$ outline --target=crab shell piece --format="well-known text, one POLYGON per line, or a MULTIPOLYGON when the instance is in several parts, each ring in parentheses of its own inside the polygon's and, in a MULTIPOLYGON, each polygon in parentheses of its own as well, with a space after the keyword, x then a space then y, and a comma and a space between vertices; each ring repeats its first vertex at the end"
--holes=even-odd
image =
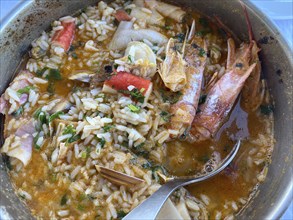
POLYGON ((147 101, 151 93, 152 89, 153 86, 151 81, 126 72, 118 72, 117 74, 112 76, 110 79, 105 81, 103 87, 102 91, 107 93, 111 93, 114 94, 120 91, 129 91, 129 87, 137 88, 143 94, 145 98, 145 102, 147 101))

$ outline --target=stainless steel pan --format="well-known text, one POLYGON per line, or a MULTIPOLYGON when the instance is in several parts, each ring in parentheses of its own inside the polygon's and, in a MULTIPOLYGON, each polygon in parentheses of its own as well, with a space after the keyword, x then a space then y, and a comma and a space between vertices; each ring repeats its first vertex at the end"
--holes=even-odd
MULTIPOLYGON (((266 181, 260 185, 257 195, 249 204, 246 208, 238 217, 240 219, 278 219, 286 209, 292 199, 292 151, 293 141, 292 136, 293 130, 292 101, 293 69, 292 52, 273 24, 259 11, 249 2, 245 1, 249 12, 256 40, 264 39, 266 36, 267 44, 261 44, 262 50, 260 54, 262 62, 262 67, 275 103, 275 108, 274 112, 275 122, 274 126, 276 142, 271 163, 266 181)), ((98 0, 77 0, 73 1, 63 0, 59 1, 53 0, 38 0, 33 2, 24 1, 11 15, 2 26, 0 32, 0 94, 3 93, 9 82, 14 75, 15 71, 23 56, 28 50, 32 41, 40 35, 43 30, 48 30, 52 21, 62 16, 70 14, 88 5, 96 3, 98 0)), ((189 0, 178 0, 177 3, 190 7, 207 15, 218 15, 225 24, 242 40, 248 39, 246 26, 242 10, 238 0, 207 0, 203 1, 189 0)), ((5 165, 2 156, 0 156, 0 219, 23 219, 27 220, 32 218, 29 211, 15 195, 7 174, 5 165)), ((1 124, 3 128, 3 118, 1 118, 1 124)))

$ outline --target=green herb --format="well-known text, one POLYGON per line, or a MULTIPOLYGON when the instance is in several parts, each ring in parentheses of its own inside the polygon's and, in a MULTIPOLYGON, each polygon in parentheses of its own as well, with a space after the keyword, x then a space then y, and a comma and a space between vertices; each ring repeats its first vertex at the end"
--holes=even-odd
POLYGON ((55 91, 55 87, 53 82, 50 81, 48 84, 47 91, 50 95, 54 95, 55 91))
POLYGON ((86 151, 82 151, 81 154, 81 158, 86 159, 87 158, 87 154, 86 151))
POLYGON ((170 102, 168 103, 173 104, 177 103, 182 94, 180 91, 176 92, 169 91, 162 89, 160 89, 160 93, 164 102, 170 102))
POLYGON ((203 17, 200 17, 199 19, 199 23, 204 27, 210 26, 209 25, 209 23, 207 19, 203 17))
POLYGON ((68 195, 64 194, 61 199, 60 204, 62 206, 66 205, 66 204, 68 200, 67 196, 68 195))
POLYGON ((47 116, 45 112, 41 111, 38 115, 38 117, 37 117, 40 122, 42 123, 40 124, 47 124, 47 116))
POLYGON ((115 64, 113 65, 115 70, 116 69, 118 68, 118 64, 115 64))
POLYGON ((200 105, 204 103, 205 103, 207 96, 206 94, 202 94, 201 96, 200 94, 199 103, 198 104, 200 105))
POLYGON ((51 169, 48 173, 49 178, 51 181, 52 182, 56 182, 57 180, 57 174, 53 172, 52 171, 51 169))
POLYGON ((149 152, 144 150, 138 150, 140 151, 135 151, 135 154, 138 156, 140 156, 147 159, 149 158, 149 152))
POLYGON ((171 117, 171 116, 168 112, 164 111, 163 110, 160 114, 161 118, 166 122, 169 122, 171 117))
POLYGON ((199 56, 203 57, 204 55, 205 57, 206 53, 204 49, 202 48, 200 48, 199 51, 199 56))
POLYGON ((23 194, 20 193, 18 194, 20 198, 25 199, 26 199, 26 196, 23 194))
POLYGON ((180 43, 184 43, 183 42, 185 38, 185 34, 183 33, 179 33, 181 34, 178 34, 175 36, 178 40, 180 43))
POLYGON ((73 53, 71 54, 72 58, 77 59, 78 59, 78 57, 76 53, 73 53))
POLYGON ((146 143, 142 143, 136 146, 134 147, 137 149, 141 149, 145 144, 146 143))
POLYGON ((81 138, 80 135, 75 135, 73 136, 69 138, 68 138, 67 142, 70 143, 72 143, 80 139, 81 138))
POLYGON ((41 108, 39 108, 34 112, 33 116, 36 120, 38 118, 40 113, 42 112, 41 108))
POLYGON ((89 194, 86 194, 88 199, 92 201, 96 198, 95 197, 89 194))
POLYGON ((47 77, 48 80, 61 80, 62 78, 59 70, 57 69, 51 69, 50 68, 49 73, 47 77))
POLYGON ((70 134, 74 135, 76 133, 76 129, 72 126, 74 125, 68 125, 64 130, 62 134, 65 135, 66 134, 70 134))
POLYGON ((152 178, 157 182, 159 182, 159 177, 157 173, 159 170, 162 174, 166 175, 166 169, 165 171, 164 167, 157 165, 155 166, 154 166, 151 168, 152 172, 152 178))
POLYGON ((80 211, 84 211, 84 209, 85 209, 83 205, 79 204, 78 203, 77 209, 80 211))
POLYGON ((107 125, 103 127, 104 132, 107 132, 111 130, 111 128, 115 127, 112 125, 107 125))
POLYGON ((132 111, 130 112, 138 113, 140 111, 140 107, 136 106, 132 104, 129 104, 127 107, 132 111))
POLYGON ((269 104, 267 105, 261 105, 260 108, 261 113, 265 115, 269 115, 273 112, 274 108, 273 105, 269 104))
POLYGON ((167 25, 163 27, 167 30, 171 30, 172 28, 172 26, 168 25, 167 25))
POLYGON ((60 111, 53 113, 49 118, 49 123, 53 121, 54 119, 59 118, 59 116, 64 114, 64 112, 60 111))
POLYGON ((118 91, 124 94, 127 94, 131 96, 131 98, 141 103, 143 103, 145 98, 145 97, 142 93, 141 91, 140 91, 136 88, 132 89, 131 91, 125 90, 120 90, 118 91))
POLYGON ((48 68, 46 67, 41 70, 37 70, 36 74, 38 77, 42 77, 44 73, 48 68))
POLYGON ((131 55, 128 55, 128 60, 131 64, 133 62, 132 59, 131 55))
POLYGON ((37 142, 39 138, 39 134, 37 134, 33 139, 34 147, 36 150, 40 150, 41 146, 37 145, 37 142))
POLYGON ((74 45, 70 45, 70 47, 68 51, 69 52, 73 52, 75 50, 75 46, 74 45))
POLYGON ((140 165, 145 169, 150 169, 152 166, 153 165, 149 162, 145 162, 147 163, 140 165))
POLYGON ((72 143, 80 139, 81 138, 80 135, 76 135, 76 130, 72 125, 68 125, 64 130, 62 134, 65 135, 65 134, 69 134, 73 135, 69 138, 68 138, 66 142, 68 143, 72 143))
POLYGON ((30 90, 35 88, 32 86, 27 86, 23 88, 18 90, 17 93, 20 94, 29 93, 30 90))
POLYGON ((106 143, 106 141, 104 137, 103 136, 100 140, 99 138, 99 142, 101 146, 102 149, 105 145, 106 143))
POLYGON ((16 111, 11 114, 15 117, 20 117, 23 113, 24 111, 23 106, 20 106, 16 111))
POLYGON ((127 13, 128 14, 130 14, 132 10, 129 8, 125 10, 127 13))
POLYGON ((117 213, 117 219, 121 219, 127 215, 129 213, 124 212, 123 210, 119 210, 117 213))

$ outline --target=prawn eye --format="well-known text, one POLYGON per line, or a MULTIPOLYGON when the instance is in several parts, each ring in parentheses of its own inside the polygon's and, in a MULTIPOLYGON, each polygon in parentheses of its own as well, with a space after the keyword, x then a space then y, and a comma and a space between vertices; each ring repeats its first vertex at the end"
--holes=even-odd
POLYGON ((243 66, 243 64, 241 63, 236 63, 236 67, 240 68, 240 70, 243 66))

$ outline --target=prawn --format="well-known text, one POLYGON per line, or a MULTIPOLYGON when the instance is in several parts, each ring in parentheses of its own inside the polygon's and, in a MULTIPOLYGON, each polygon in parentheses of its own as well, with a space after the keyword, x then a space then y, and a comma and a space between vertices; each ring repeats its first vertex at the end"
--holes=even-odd
MULTIPOLYGON (((206 102, 201 106, 200 111, 195 117, 190 130, 189 141, 193 142, 196 141, 202 141, 207 139, 214 135, 222 124, 230 112, 237 98, 249 76, 256 71, 257 63, 253 63, 253 59, 257 54, 255 49, 256 43, 251 40, 249 44, 243 43, 236 51, 234 39, 230 38, 227 41, 228 46, 227 65, 226 72, 212 87, 208 92, 206 102)), ((247 22, 250 30, 251 25, 248 20, 248 16, 246 16, 247 22)), ((250 39, 252 39, 252 32, 249 31, 250 39)))
MULTIPOLYGON (((174 88, 180 88, 181 95, 177 103, 172 105, 170 109, 170 114, 173 116, 170 118, 169 129, 179 131, 178 134, 179 136, 189 129, 195 116, 198 105, 200 95, 201 87, 206 60, 206 44, 203 38, 198 37, 194 36, 195 28, 194 29, 195 23, 193 21, 190 33, 186 34, 186 38, 183 44, 182 48, 184 56, 180 55, 178 51, 174 52, 170 46, 170 40, 167 47, 166 58, 163 63, 159 72, 163 81, 167 87, 174 91, 174 88), (178 85, 175 87, 173 84, 169 85, 170 79, 173 75, 174 81, 178 83, 179 78, 177 73, 182 73, 181 81, 185 81, 183 85, 178 85), (185 43, 191 40, 193 40, 188 44, 185 43), (170 68, 161 68, 167 66, 170 68)), ((171 138, 174 138, 178 135, 171 135, 171 138)))

